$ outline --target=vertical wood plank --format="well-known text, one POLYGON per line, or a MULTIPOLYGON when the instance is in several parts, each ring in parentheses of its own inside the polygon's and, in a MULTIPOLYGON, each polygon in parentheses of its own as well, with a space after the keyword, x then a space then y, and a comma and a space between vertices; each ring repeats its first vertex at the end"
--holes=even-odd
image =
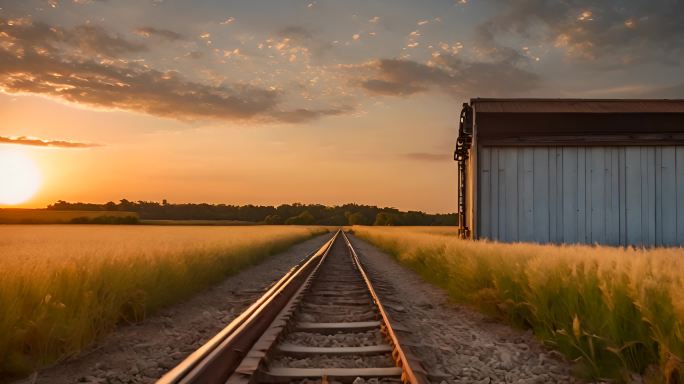
POLYGON ((525 148, 518 147, 516 149, 518 162, 517 163, 517 176, 516 180, 518 201, 517 202, 516 226, 515 239, 517 241, 521 241, 523 235, 526 230, 524 220, 524 188, 523 184, 524 178, 524 152, 525 148))
POLYGON ((565 241, 564 230, 564 199, 565 197, 563 183, 564 180, 563 175, 564 164, 563 151, 561 147, 556 147, 556 178, 557 186, 556 184, 557 193, 556 204, 555 208, 557 213, 556 216, 556 230, 557 242, 561 243, 565 241))
POLYGON ((627 234, 627 221, 626 216, 627 212, 626 193, 626 173, 627 169, 626 156, 626 147, 620 147, 618 155, 619 169, 618 167, 619 177, 619 202, 620 206, 619 210, 620 232, 620 244, 624 246, 628 245, 627 234))
POLYGON ((577 148, 569 147, 562 148, 563 154, 563 169, 562 173, 563 183, 563 238, 563 242, 568 243, 574 243, 578 242, 577 224, 578 218, 577 212, 578 210, 578 198, 577 194, 578 188, 578 152, 577 148))
POLYGON ((523 204, 522 199, 523 198, 522 193, 523 164, 522 148, 516 147, 515 149, 517 161, 516 164, 516 181, 515 186, 517 199, 515 205, 516 209, 515 210, 515 231, 511 240, 514 241, 520 241, 521 227, 524 225, 522 221, 522 208, 523 204))
POLYGON ((656 244, 656 227, 655 188, 655 171, 656 167, 655 162, 655 151, 656 147, 652 146, 648 147, 642 147, 642 150, 645 155, 645 159, 646 179, 644 184, 645 190, 645 206, 644 210, 647 214, 641 217, 645 218, 645 240, 646 245, 652 245, 656 244))
POLYGON ((532 200, 531 204, 533 216, 532 218, 533 224, 532 228, 535 241, 546 243, 550 241, 550 230, 549 225, 550 221, 549 196, 549 147, 538 147, 532 149, 533 190, 530 197, 532 200))
POLYGON ((523 172, 518 175, 521 182, 519 191, 520 193, 519 199, 520 205, 519 215, 521 218, 521 225, 519 229, 519 239, 522 241, 533 242, 531 241, 539 242, 541 241, 535 233, 534 228, 534 174, 534 148, 521 148, 519 154, 523 158, 519 158, 520 168, 523 172))
POLYGON ((505 241, 506 239, 506 228, 507 210, 506 201, 508 190, 506 184, 506 154, 503 148, 498 148, 498 165, 499 169, 498 180, 498 189, 499 193, 498 200, 499 211, 498 230, 498 239, 505 241))
POLYGON ((479 153, 480 160, 479 164, 480 170, 480 176, 479 180, 480 184, 480 197, 479 201, 480 207, 478 214, 479 218, 478 222, 479 228, 479 234, 480 238, 484 238, 491 239, 490 221, 491 215, 490 211, 491 207, 491 155, 492 149, 488 147, 481 147, 479 153))
POLYGON ((499 148, 491 148, 491 160, 490 164, 491 172, 490 176, 491 178, 491 207, 490 230, 490 238, 494 240, 499 240, 499 228, 500 206, 500 195, 499 176, 500 172, 499 167, 499 148))
POLYGON ((584 226, 585 234, 583 242, 588 243, 592 243, 592 211, 591 213, 592 205, 592 159, 593 153, 592 151, 593 147, 585 147, 585 183, 584 192, 585 200, 584 204, 585 210, 585 221, 584 219, 585 227, 584 226))
POLYGON ((625 201, 626 239, 626 243, 630 245, 641 245, 643 241, 642 230, 642 171, 641 148, 637 147, 627 147, 625 150, 625 201))
POLYGON ((587 154, 587 147, 580 147, 576 149, 578 153, 577 156, 578 161, 577 170, 577 199, 578 197, 577 206, 577 241, 581 243, 587 243, 587 232, 586 228, 587 212, 586 198, 587 192, 587 170, 586 166, 587 154))
POLYGON ((662 230, 662 147, 655 147, 654 150, 655 154, 654 159, 654 176, 655 174, 654 193, 655 235, 655 245, 663 245, 662 230))
POLYGON ((661 163, 660 200, 659 202, 661 214, 661 221, 660 221, 662 237, 662 244, 668 246, 672 246, 677 244, 677 206, 678 202, 676 172, 676 148, 671 146, 667 146, 661 148, 661 163))
POLYGON ((607 244, 616 245, 621 244, 620 235, 620 190, 621 192, 620 181, 619 158, 620 148, 614 147, 609 147, 609 156, 607 157, 608 173, 606 176, 606 194, 609 201, 606 208, 608 209, 606 224, 606 238, 607 244))
POLYGON ((640 162, 641 168, 641 185, 640 183, 641 191, 641 231, 642 245, 648 244, 649 222, 649 215, 650 213, 648 208, 649 186, 647 185, 649 177, 648 160, 648 156, 647 149, 643 147, 639 147, 641 154, 641 158, 640 162))
POLYGON ((613 210, 612 203, 613 205, 613 198, 612 194, 613 188, 612 182, 613 176, 612 176, 614 152, 614 148, 610 147, 606 149, 606 151, 604 158, 605 165, 604 180, 604 193, 606 201, 606 208, 605 206, 606 216, 605 222, 606 230, 606 238, 608 242, 609 230, 609 225, 611 225, 612 217, 611 219, 611 214, 613 210))
POLYGON ((608 147, 593 147, 589 149, 590 155, 589 178, 588 208, 589 210, 589 224, 587 229, 589 233, 589 242, 602 244, 606 242, 606 187, 605 182, 607 170, 605 159, 608 147))
POLYGON ((505 171, 505 183, 506 187, 505 202, 506 219, 505 226, 505 241, 513 241, 517 240, 518 226, 518 153, 517 148, 506 148, 501 150, 505 152, 505 161, 504 165, 505 171))
POLYGON ((672 207, 677 211, 677 243, 680 245, 684 244, 684 147, 679 145, 676 149, 675 174, 676 172, 676 207, 672 207))
POLYGON ((556 147, 550 147, 547 149, 548 177, 548 197, 549 217, 548 221, 549 233, 549 241, 554 243, 559 242, 557 234, 557 197, 558 199, 557 176, 556 167, 558 156, 556 147))

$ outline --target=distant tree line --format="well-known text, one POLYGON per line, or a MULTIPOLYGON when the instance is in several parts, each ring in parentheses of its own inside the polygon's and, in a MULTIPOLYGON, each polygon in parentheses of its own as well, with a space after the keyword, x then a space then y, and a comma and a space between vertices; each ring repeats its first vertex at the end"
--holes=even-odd
POLYGON ((165 199, 162 203, 157 202, 139 201, 135 202, 122 199, 119 203, 109 202, 105 204, 81 203, 72 203, 61 200, 48 206, 47 210, 72 211, 117 211, 136 212, 141 220, 226 220, 279 225, 282 224, 355 225, 397 226, 402 225, 429 226, 456 225, 456 214, 429 214, 418 211, 401 211, 394 208, 381 208, 374 206, 351 204, 330 207, 318 204, 284 204, 276 207, 272 206, 209 204, 170 204, 165 199))
POLYGON ((75 224, 135 224, 139 224, 139 219, 134 216, 112 216, 102 215, 104 216, 88 217, 80 217, 72 218, 68 223, 75 224))

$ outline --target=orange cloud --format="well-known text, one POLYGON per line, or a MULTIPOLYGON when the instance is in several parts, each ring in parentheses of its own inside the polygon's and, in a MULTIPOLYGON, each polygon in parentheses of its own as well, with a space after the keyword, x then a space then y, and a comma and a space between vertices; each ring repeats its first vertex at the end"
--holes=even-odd
POLYGON ((0 144, 8 144, 32 146, 47 147, 70 148, 84 148, 97 147, 102 146, 99 144, 57 140, 47 140, 31 137, 22 136, 16 137, 6 137, 0 136, 0 144))

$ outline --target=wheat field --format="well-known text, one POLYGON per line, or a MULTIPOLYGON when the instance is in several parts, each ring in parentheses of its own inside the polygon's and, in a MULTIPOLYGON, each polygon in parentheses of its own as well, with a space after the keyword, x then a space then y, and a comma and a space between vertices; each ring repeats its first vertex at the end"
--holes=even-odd
POLYGON ((0 223, 5 224, 52 224, 71 223, 79 220, 84 221, 96 221, 102 219, 112 221, 119 221, 123 222, 127 221, 131 224, 138 221, 138 215, 133 212, 107 211, 58 211, 43 209, 29 209, 5 208, 0 210, 0 223))
POLYGON ((97 338, 121 324, 137 322, 161 307, 180 300, 253 263, 311 237, 329 231, 323 227, 284 226, 212 227, 43 225, 39 226, 0 225, 0 378, 25 374, 38 367, 77 352, 97 338))
POLYGON ((542 341, 578 362, 578 374, 589 377, 623 379, 634 372, 645 375, 647 383, 683 383, 684 355, 684 248, 641 249, 575 245, 506 244, 483 241, 467 241, 449 235, 443 229, 387 228, 354 226, 353 230, 357 235, 391 254, 401 263, 417 271, 424 279, 446 289, 452 298, 491 315, 502 317, 514 324, 532 329, 542 341))

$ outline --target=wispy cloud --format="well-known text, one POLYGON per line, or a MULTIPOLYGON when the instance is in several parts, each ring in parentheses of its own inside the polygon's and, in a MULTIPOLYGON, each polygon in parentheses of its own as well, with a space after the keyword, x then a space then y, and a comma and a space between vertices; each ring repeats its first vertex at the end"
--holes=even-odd
POLYGON ((274 117, 283 122, 292 123, 299 123, 318 119, 327 116, 336 116, 350 113, 354 111, 353 107, 345 105, 333 108, 312 110, 310 109, 298 109, 273 113, 274 117))
POLYGON ((100 144, 79 142, 59 140, 48 140, 31 137, 22 136, 16 137, 8 137, 0 136, 0 144, 9 144, 30 146, 47 147, 70 148, 83 148, 100 147, 100 144))
POLYGON ((234 17, 229 17, 219 23, 222 25, 227 25, 232 23, 236 20, 235 19, 234 17))
POLYGON ((327 51, 331 49, 334 46, 329 42, 318 38, 315 32, 302 26, 288 26, 277 30, 276 36, 282 39, 286 39, 287 45, 293 45, 303 47, 310 51, 314 55, 319 58, 327 51))
POLYGON ((139 27, 134 30, 134 33, 140 36, 147 38, 155 37, 158 38, 171 41, 183 40, 185 37, 181 34, 171 30, 166 29, 162 29, 151 27, 139 27))

